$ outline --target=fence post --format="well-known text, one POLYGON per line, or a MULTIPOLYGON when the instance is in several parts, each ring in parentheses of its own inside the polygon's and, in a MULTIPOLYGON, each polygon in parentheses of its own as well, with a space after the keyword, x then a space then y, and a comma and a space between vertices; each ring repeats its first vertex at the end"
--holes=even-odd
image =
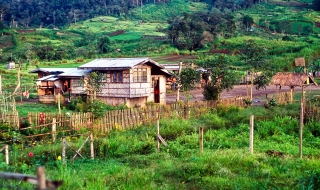
POLYGON ((94 142, 93 134, 91 131, 90 136, 90 146, 91 154, 90 152, 91 159, 94 159, 94 146, 93 142, 94 142))
POLYGON ((65 159, 67 158, 65 158, 66 156, 66 142, 64 141, 66 141, 65 137, 63 137, 62 142, 62 160, 64 165, 66 161, 65 159))
POLYGON ((5 145, 5 156, 6 164, 9 165, 9 146, 7 145, 5 145))
POLYGON ((43 190, 47 189, 46 186, 45 170, 45 168, 41 166, 42 167, 37 167, 37 176, 38 186, 38 190, 43 190))
POLYGON ((304 118, 304 102, 305 96, 304 98, 305 94, 305 86, 302 86, 302 93, 300 103, 300 114, 299 131, 299 157, 302 158, 303 152, 302 154, 303 144, 303 128, 304 122, 303 124, 304 118))
POLYGON ((250 130, 249 145, 249 150, 252 155, 253 152, 253 143, 254 129, 254 115, 250 115, 250 130))
POLYGON ((159 119, 157 119, 156 124, 156 131, 157 143, 156 147, 157 145, 157 151, 160 151, 160 145, 159 134, 160 136, 159 127, 159 119))
POLYGON ((203 153, 203 130, 204 132, 203 127, 200 127, 199 130, 199 141, 200 155, 203 153))
POLYGON ((54 142, 56 139, 56 118, 53 118, 52 125, 52 141, 54 142))

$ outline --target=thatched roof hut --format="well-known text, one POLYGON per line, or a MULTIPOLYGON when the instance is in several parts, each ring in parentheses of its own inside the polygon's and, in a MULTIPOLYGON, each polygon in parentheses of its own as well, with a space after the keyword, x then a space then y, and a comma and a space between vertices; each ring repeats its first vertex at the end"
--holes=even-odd
POLYGON ((312 76, 307 75, 309 74, 299 73, 294 73, 284 72, 282 73, 278 73, 272 77, 270 84, 272 85, 276 85, 293 87, 300 86, 304 85, 313 84, 317 86, 317 84, 312 76))
POLYGON ((290 91, 291 95, 290 100, 291 104, 293 101, 294 87, 301 87, 312 84, 317 86, 317 84, 312 76, 309 75, 304 73, 294 73, 285 72, 281 73, 278 73, 272 77, 270 84, 273 85, 279 85, 281 90, 281 86, 289 86, 291 90, 290 91))

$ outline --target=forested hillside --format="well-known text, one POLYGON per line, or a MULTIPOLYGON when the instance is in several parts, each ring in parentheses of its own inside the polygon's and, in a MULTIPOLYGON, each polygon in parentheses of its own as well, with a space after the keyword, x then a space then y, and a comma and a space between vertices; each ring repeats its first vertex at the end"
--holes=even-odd
MULTIPOLYGON (((13 27, 47 27, 62 26, 66 24, 75 23, 78 21, 99 16, 105 16, 107 15, 129 17, 137 17, 141 16, 132 10, 137 7, 142 9, 147 4, 156 4, 171 3, 167 0, 122 0, 118 1, 106 0, 2 0, 0 4, 0 19, 3 23, 2 24, 13 27)), ((256 0, 246 0, 242 1, 234 0, 202 0, 212 8, 223 10, 234 11, 243 8, 247 8, 253 4, 259 2, 256 0)), ((156 17, 152 19, 157 19, 156 17)))
MULTIPOLYGON (((4 63, 11 60, 26 66, 30 65, 35 66, 41 64, 61 65, 70 61, 78 63, 88 59, 99 57, 131 57, 146 56, 168 61, 162 57, 190 55, 197 56, 217 54, 227 54, 231 56, 232 62, 238 68, 245 70, 246 66, 240 56, 246 42, 252 40, 259 46, 267 49, 267 61, 272 62, 276 70, 293 71, 292 60, 296 57, 305 56, 308 66, 314 67, 319 57, 318 46, 320 39, 320 15, 318 11, 313 11, 319 9, 319 0, 295 1, 285 1, 275 0, 267 1, 245 0, 213 0, 191 1, 178 0, 164 1, 132 1, 80 0, 68 1, 55 0, 50 1, 30 0, 2 0, 0 4, 0 62, 4 63)), ((176 62, 182 59, 178 57, 169 61, 176 62)))

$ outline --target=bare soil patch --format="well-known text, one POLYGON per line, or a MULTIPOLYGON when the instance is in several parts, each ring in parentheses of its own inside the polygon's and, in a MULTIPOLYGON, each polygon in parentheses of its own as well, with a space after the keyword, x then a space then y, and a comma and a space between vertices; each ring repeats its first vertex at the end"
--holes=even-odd
MULTIPOLYGON (((254 88, 253 91, 253 97, 254 105, 261 105, 265 104, 266 94, 274 94, 278 91, 277 90, 276 86, 269 86, 265 89, 262 89, 258 90, 254 88)), ((224 90, 221 94, 221 98, 234 98, 240 96, 246 96, 248 92, 249 96, 250 94, 250 86, 244 85, 235 85, 233 89, 228 91, 224 90)), ((196 89, 191 91, 191 95, 192 97, 190 101, 203 101, 204 99, 202 92, 203 94, 203 89, 196 89)), ((171 94, 167 94, 167 98, 166 101, 168 104, 172 103, 176 101, 176 93, 169 93, 171 94)), ((320 93, 320 86, 311 86, 306 88, 307 91, 319 91, 319 95, 320 93)), ((279 92, 286 92, 290 91, 290 87, 282 87, 279 92)), ((182 92, 180 92, 180 100, 186 100, 185 94, 182 92)), ((295 90, 295 92, 301 91, 301 87, 297 87, 293 90, 295 90)))

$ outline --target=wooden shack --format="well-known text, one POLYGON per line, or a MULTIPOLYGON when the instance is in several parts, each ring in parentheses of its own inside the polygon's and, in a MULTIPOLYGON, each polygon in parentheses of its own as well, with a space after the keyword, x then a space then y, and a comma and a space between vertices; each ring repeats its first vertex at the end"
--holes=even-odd
POLYGON ((163 66, 148 58, 103 58, 97 59, 78 67, 79 70, 90 70, 96 72, 103 73, 105 77, 101 80, 102 91, 97 93, 97 98, 111 105, 117 105, 124 104, 129 107, 138 106, 144 106, 146 102, 153 102, 162 104, 166 104, 166 77, 170 77, 172 75, 165 70, 163 66))
MULTIPOLYGON (((56 96, 59 94, 66 95, 67 92, 69 96, 71 95, 70 90, 71 84, 71 80, 76 81, 75 83, 79 83, 78 80, 79 81, 82 75, 83 71, 79 71, 75 68, 40 68, 30 71, 30 73, 36 73, 38 74, 38 78, 36 81, 38 94, 39 98, 39 102, 44 103, 52 103, 56 102, 58 97, 56 96)), ((75 93, 77 93, 76 90, 75 93)))

